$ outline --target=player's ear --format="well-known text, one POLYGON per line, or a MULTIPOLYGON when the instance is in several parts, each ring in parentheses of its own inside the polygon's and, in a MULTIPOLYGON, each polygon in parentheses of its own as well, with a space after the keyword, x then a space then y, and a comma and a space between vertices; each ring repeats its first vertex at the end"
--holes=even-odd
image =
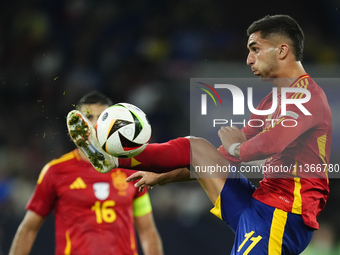
POLYGON ((287 57, 288 53, 289 53, 290 49, 288 45, 289 44, 282 44, 279 46, 279 50, 278 52, 279 56, 279 60, 280 58, 281 60, 287 57))

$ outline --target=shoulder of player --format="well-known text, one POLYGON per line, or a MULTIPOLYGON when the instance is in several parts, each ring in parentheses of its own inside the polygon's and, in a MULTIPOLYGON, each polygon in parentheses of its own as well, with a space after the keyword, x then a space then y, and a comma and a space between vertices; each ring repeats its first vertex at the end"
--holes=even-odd
MULTIPOLYGON (((322 100, 319 100, 320 98, 325 96, 324 90, 308 75, 299 78, 291 87, 294 88, 300 88, 308 90, 311 94, 311 100, 306 104, 310 103, 308 104, 314 103, 312 104, 322 103, 322 100)), ((293 99, 301 98, 301 97, 305 93, 300 92, 297 92, 293 93, 289 93, 287 98, 291 97, 293 99)))
MULTIPOLYGON (((309 91, 310 93, 310 98, 308 102, 303 103, 304 108, 306 108, 311 114, 315 120, 319 119, 319 121, 322 121, 323 117, 323 113, 328 112, 329 110, 329 106, 327 102, 327 98, 325 93, 324 90, 310 77, 308 76, 302 79, 301 79, 300 83, 296 83, 294 87, 293 85, 292 87, 305 89, 309 91), (314 118, 317 117, 319 118, 314 118)), ((294 93, 290 93, 288 97, 288 98, 295 99, 301 99, 305 97, 307 93, 300 92, 296 92, 294 93)), ((286 109, 293 109, 297 107, 293 104, 286 109)), ((297 110, 296 112, 299 113, 300 110, 297 110)), ((301 117, 304 114, 300 114, 301 117)), ((296 110, 292 110, 294 113, 295 111, 296 110)))
POLYGON ((298 88, 302 88, 306 89, 311 92, 311 93, 316 95, 322 93, 324 93, 323 89, 309 76, 305 76, 307 77, 303 77, 295 83, 292 87, 298 88))
POLYGON ((324 100, 322 100, 326 98, 326 95, 324 91, 313 79, 309 78, 309 84, 305 87, 311 94, 311 98, 309 102, 306 103, 317 105, 321 106, 320 105, 324 104, 324 100))
POLYGON ((54 159, 49 162, 44 166, 43 170, 46 169, 45 171, 49 170, 51 171, 55 171, 59 169, 65 165, 70 163, 70 161, 77 159, 76 155, 73 150, 70 152, 63 155, 59 158, 54 159))
POLYGON ((65 164, 69 164, 71 160, 77 160, 77 157, 74 151, 72 151, 63 155, 59 158, 51 160, 51 161, 44 166, 39 175, 37 183, 40 184, 48 172, 48 175, 53 175, 58 173, 63 169, 64 169, 65 164))
POLYGON ((72 160, 77 159, 77 154, 76 156, 75 151, 72 151, 63 155, 59 158, 51 160, 48 164, 50 167, 55 166, 56 166, 69 163, 72 160))

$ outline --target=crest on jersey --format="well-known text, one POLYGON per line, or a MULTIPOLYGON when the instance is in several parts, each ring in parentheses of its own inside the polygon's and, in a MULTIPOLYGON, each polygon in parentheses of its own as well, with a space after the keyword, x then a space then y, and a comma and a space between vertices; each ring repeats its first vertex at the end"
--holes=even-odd
POLYGON ((110 190, 109 183, 103 182, 93 183, 93 188, 95 196, 100 200, 104 200, 109 196, 110 190))
POLYGON ((126 191, 129 185, 126 181, 127 175, 124 171, 123 173, 120 169, 117 169, 116 171, 111 174, 112 179, 114 188, 118 190, 118 195, 122 196, 126 196, 126 191))

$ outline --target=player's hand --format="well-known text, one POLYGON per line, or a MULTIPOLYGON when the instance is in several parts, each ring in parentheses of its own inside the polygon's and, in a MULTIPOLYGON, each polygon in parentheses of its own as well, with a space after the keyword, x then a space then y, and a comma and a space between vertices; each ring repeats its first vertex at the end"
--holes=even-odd
POLYGON ((137 171, 139 172, 134 173, 127 178, 126 180, 127 182, 140 180, 133 185, 137 188, 139 188, 139 192, 143 192, 144 188, 146 187, 150 190, 156 185, 164 185, 161 178, 162 174, 158 174, 150 172, 141 171, 137 171))
POLYGON ((242 143, 246 141, 246 135, 242 132, 235 126, 229 127, 231 126, 223 126, 218 132, 218 134, 223 145, 226 151, 229 151, 230 146, 235 143, 242 143))

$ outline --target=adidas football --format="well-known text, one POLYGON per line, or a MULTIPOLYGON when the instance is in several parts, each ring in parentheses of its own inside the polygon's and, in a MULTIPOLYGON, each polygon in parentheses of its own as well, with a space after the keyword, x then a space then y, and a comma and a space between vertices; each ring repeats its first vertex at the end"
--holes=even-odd
POLYGON ((149 142, 151 135, 151 127, 144 112, 134 105, 126 103, 119 103, 108 108, 101 113, 97 122, 97 134, 98 140, 102 148, 110 155, 121 158, 129 158, 137 155, 143 151, 149 142))

